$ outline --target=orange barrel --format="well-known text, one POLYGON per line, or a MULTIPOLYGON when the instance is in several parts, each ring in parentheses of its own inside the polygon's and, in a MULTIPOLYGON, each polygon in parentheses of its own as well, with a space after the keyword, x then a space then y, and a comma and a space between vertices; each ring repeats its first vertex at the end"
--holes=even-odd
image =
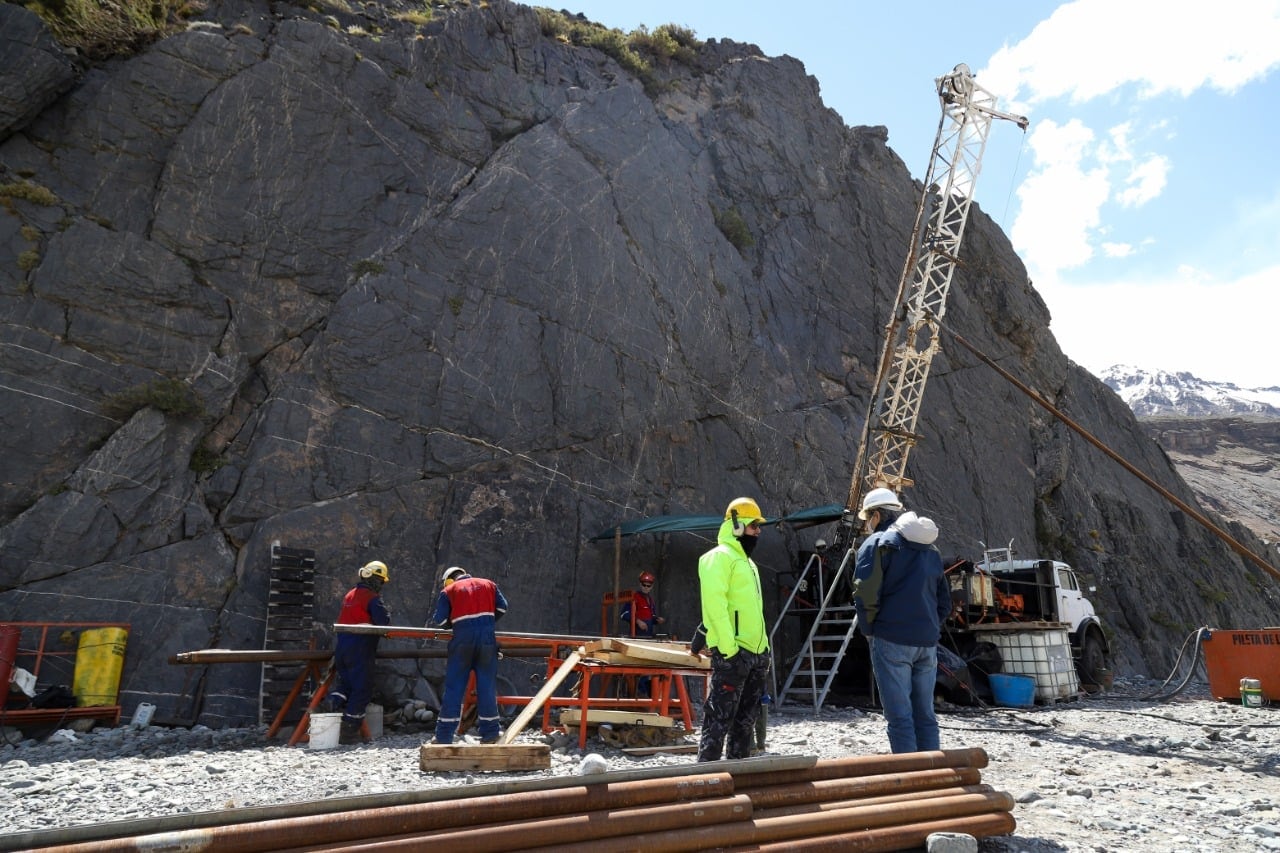
POLYGON ((116 627, 86 629, 81 632, 76 657, 72 689, 78 707, 116 705, 128 633, 128 629, 116 627))

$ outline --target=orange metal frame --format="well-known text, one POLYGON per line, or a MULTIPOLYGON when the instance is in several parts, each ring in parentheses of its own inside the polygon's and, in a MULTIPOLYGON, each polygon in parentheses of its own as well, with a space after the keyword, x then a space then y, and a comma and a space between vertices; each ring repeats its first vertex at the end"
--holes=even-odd
MULTIPOLYGON (((626 709, 669 716, 678 713, 687 731, 693 731, 692 707, 684 677, 702 678, 704 688, 710 672, 705 669, 614 664, 587 658, 574 667, 579 676, 576 696, 550 696, 542 710, 542 731, 547 732, 566 728, 551 722, 552 708, 578 707, 585 721, 588 709, 626 709), (592 678, 601 676, 605 685, 614 676, 650 678, 652 695, 647 698, 616 698, 591 694, 592 678)), ((288 742, 291 747, 308 738, 310 717, 324 700, 335 676, 331 654, 303 650, 289 660, 304 664, 280 710, 267 730, 267 738, 274 737, 283 727, 287 713, 310 680, 317 686, 288 742)), ((499 648, 546 648, 548 678, 558 670, 567 656, 591 637, 524 636, 504 634, 498 637, 499 648)), ((415 629, 399 631, 392 626, 382 634, 387 637, 446 640, 452 636, 452 631, 415 629)), ((498 695, 498 704, 524 707, 534 699, 533 695, 498 695)), ((463 708, 463 718, 476 701, 473 677, 469 683, 463 708)), ((579 747, 585 749, 588 727, 579 726, 579 747)), ((256 662, 252 654, 246 653, 241 662, 256 662)), ((269 659, 276 661, 285 660, 277 650, 269 659)), ((368 736, 367 724, 361 729, 368 736)))
MULTIPOLYGON (((687 733, 693 731, 692 707, 684 678, 690 676, 706 680, 711 673, 704 669, 614 664, 585 658, 574 667, 580 675, 576 696, 564 697, 550 696, 543 707, 543 732, 567 728, 551 724, 551 716, 553 707, 577 707, 581 712, 578 736, 579 748, 585 749, 588 734, 587 715, 590 708, 627 710, 671 716, 678 712, 687 733), (651 694, 649 698, 619 698, 591 695, 591 678, 601 676, 607 679, 616 676, 644 676, 650 678, 651 694)), ((562 665, 563 661, 548 658, 548 675, 552 674, 562 665)), ((515 699, 523 699, 525 705, 530 699, 525 697, 507 697, 515 699)))
MULTIPOLYGON (((604 593, 602 597, 601 610, 601 636, 610 636, 609 623, 610 609, 626 604, 633 604, 635 592, 631 590, 625 590, 615 595, 611 592, 604 593)), ((631 607, 629 614, 629 636, 636 637, 636 607, 631 607)), ((618 626, 619 633, 623 626, 618 626)))
MULTIPOLYGON (((626 709, 668 715, 678 711, 687 732, 693 730, 692 707, 683 677, 688 676, 702 679, 705 686, 710 673, 705 669, 670 667, 660 665, 646 666, 613 664, 588 658, 578 663, 574 670, 580 675, 576 696, 552 696, 547 699, 542 710, 542 731, 564 730, 564 726, 551 723, 552 708, 575 707, 581 709, 585 721, 588 709, 626 709), (648 677, 651 682, 651 698, 617 698, 591 695, 591 678, 601 676, 606 684, 611 677, 648 677)), ((588 638, 578 637, 526 636, 503 634, 498 637, 499 646, 547 648, 547 678, 551 677, 561 666, 568 653, 578 648, 588 638)), ((443 639, 453 636, 446 630, 424 632, 421 628, 398 633, 394 628, 385 631, 385 636, 443 639)), ((498 705, 525 706, 535 698, 530 695, 498 695, 498 705)), ((468 686, 462 717, 466 717, 466 709, 475 703, 473 678, 468 686)), ((585 748, 589 726, 579 726, 579 748, 585 748)))

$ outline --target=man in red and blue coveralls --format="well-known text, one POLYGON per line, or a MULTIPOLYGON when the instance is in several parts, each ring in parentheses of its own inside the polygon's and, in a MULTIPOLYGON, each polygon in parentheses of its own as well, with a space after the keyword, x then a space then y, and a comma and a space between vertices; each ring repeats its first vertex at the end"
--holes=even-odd
POLYGON ((481 743, 497 743, 501 733, 497 701, 497 678, 498 648, 495 631, 496 621, 505 614, 508 604, 498 586, 491 580, 473 577, 463 568, 455 566, 446 570, 442 578, 444 586, 438 598, 433 619, 438 624, 452 628, 452 637, 449 642, 444 692, 433 744, 451 744, 460 724, 462 704, 470 675, 474 671, 475 675, 478 719, 477 724, 481 743))
MULTIPOLYGON (((335 711, 341 711, 340 743, 349 744, 362 740, 361 729, 372 692, 371 674, 374 666, 380 635, 338 632, 334 657, 336 684, 327 697, 335 711)), ((382 561, 371 561, 359 570, 360 580, 344 597, 337 624, 390 625, 391 617, 380 596, 381 586, 389 580, 388 568, 382 561)))

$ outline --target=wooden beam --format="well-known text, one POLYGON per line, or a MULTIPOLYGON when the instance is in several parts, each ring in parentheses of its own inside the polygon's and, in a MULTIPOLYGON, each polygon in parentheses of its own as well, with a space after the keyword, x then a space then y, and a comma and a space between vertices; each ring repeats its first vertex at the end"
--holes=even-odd
POLYGON ((601 649, 621 653, 633 658, 638 658, 677 667, 710 669, 710 659, 690 653, 687 643, 660 642, 656 641, 644 642, 614 638, 605 638, 601 641, 601 649))
POLYGON ((550 747, 546 744, 496 745, 444 745, 427 743, 420 747, 420 770, 425 771, 501 771, 542 770, 550 768, 550 747))
POLYGON ((582 650, 579 649, 568 656, 557 671, 552 675, 516 718, 500 739, 499 743, 504 745, 512 743, 514 739, 528 724, 554 692, 574 669, 582 659, 582 650))
MULTIPOLYGON (((640 725, 664 728, 674 728, 676 724, 675 718, 655 713, 600 709, 588 709, 586 722, 590 725, 605 723, 620 725, 640 725)), ((580 721, 580 710, 576 708, 566 708, 561 711, 560 722, 565 725, 572 724, 577 725, 580 721)))

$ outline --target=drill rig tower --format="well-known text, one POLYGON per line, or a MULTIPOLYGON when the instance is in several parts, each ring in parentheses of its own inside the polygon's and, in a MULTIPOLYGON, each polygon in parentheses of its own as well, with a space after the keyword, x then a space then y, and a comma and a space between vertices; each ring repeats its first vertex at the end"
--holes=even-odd
MULTIPOLYGON (((841 564, 821 596, 811 628, 778 695, 782 701, 811 702, 815 710, 823 704, 856 628, 853 605, 841 599, 842 583, 853 575, 858 510, 864 491, 884 486, 899 494, 912 483, 905 474, 908 456, 918 437, 915 428, 932 359, 939 347, 938 334, 990 129, 995 119, 1011 120, 1025 131, 1029 119, 997 110, 995 96, 976 83, 967 65, 961 64, 935 82, 942 113, 913 228, 911 243, 879 360, 872 399, 857 454, 850 490, 833 545, 836 554, 844 551, 841 564)), ((776 634, 797 597, 793 589, 770 635, 776 634)))
POLYGON ((1025 131, 1029 119, 997 110, 995 96, 976 83, 967 65, 961 64, 936 82, 942 113, 914 225, 910 250, 901 277, 895 306, 887 326, 870 409, 859 448, 844 515, 856 514, 864 491, 884 486, 899 494, 913 482, 904 474, 909 454, 917 440, 916 423, 933 356, 939 347, 938 334, 991 125, 996 118, 1013 121, 1025 131))

